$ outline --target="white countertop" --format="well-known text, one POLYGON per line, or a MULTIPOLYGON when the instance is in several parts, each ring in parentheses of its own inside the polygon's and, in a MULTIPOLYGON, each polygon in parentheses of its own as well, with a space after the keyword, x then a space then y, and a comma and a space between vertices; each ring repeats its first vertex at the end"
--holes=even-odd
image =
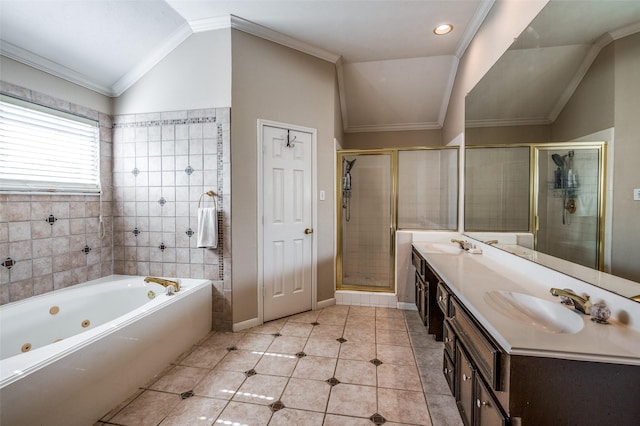
MULTIPOLYGON (((451 235, 435 233, 424 241, 413 241, 413 245, 422 255, 451 290, 507 353, 514 355, 538 356, 600 362, 640 365, 640 304, 545 267, 525 260, 483 244, 477 244, 482 250, 483 254, 471 254, 462 250, 448 249, 457 245, 450 242, 451 235), (572 312, 584 321, 582 329, 575 333, 553 333, 539 329, 523 321, 511 318, 495 309, 487 303, 486 294, 492 291, 510 291, 534 296, 560 305, 560 299, 551 295, 549 291, 551 287, 570 288, 580 295, 589 294, 593 303, 603 302, 613 311, 608 324, 599 324, 592 321, 590 316, 572 312)), ((573 307, 561 305, 562 307, 574 311, 573 307)), ((453 238, 466 239, 461 234, 453 238)))

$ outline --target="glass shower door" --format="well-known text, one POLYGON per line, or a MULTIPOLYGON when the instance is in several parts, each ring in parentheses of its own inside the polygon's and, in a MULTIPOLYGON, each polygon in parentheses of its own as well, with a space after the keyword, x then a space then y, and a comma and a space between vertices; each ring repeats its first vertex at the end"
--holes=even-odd
POLYGON ((394 231, 394 209, 393 152, 378 151, 367 153, 345 151, 338 154, 338 164, 341 169, 339 218, 340 222, 339 232, 338 275, 338 289, 349 290, 394 291, 393 245, 394 231))

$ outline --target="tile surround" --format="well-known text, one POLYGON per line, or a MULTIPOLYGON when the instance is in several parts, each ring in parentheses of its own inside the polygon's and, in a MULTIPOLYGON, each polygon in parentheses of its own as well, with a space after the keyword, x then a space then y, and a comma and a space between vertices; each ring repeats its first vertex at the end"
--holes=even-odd
POLYGON ((161 374, 97 422, 95 426, 145 424, 149 415, 150 424, 168 425, 227 424, 270 425, 364 425, 385 424, 458 426, 462 424, 455 403, 442 376, 443 344, 427 334, 416 312, 383 308, 336 305, 319 311, 305 313, 234 333, 214 332, 179 358, 161 374), (393 330, 411 337, 391 345, 376 340, 377 326, 385 323, 376 319, 400 320, 405 324, 403 330, 393 330), (368 328, 373 325, 370 341, 338 343, 337 338, 344 338, 348 326, 356 333, 359 327, 368 328), (322 318, 342 321, 342 325, 331 325, 332 336, 316 340, 307 329, 310 324, 314 331, 323 325, 322 318), (284 333, 293 332, 303 331, 306 336, 291 336, 284 333), (300 345, 304 347, 304 356, 298 357, 300 345))

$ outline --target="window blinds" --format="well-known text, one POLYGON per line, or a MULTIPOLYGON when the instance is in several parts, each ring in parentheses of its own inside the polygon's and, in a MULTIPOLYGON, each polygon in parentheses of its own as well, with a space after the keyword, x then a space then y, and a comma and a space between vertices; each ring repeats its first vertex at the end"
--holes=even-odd
POLYGON ((72 192, 91 193, 100 191, 99 168, 99 128, 97 122, 8 97, 2 96, 0 100, 0 191, 55 192, 72 192))

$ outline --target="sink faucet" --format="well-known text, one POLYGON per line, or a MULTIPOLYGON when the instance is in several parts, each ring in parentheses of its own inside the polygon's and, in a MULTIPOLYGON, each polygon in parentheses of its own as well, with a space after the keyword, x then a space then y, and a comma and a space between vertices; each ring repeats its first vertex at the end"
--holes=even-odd
POLYGON ((584 297, 579 296, 569 291, 556 288, 551 288, 550 293, 554 296, 564 296, 570 298, 573 302, 575 309, 585 314, 590 314, 591 310, 592 303, 589 301, 590 297, 587 295, 584 297))
POLYGON ((173 286, 175 292, 181 291, 180 290, 180 284, 178 280, 174 281, 166 279, 154 277, 147 277, 143 279, 146 282, 151 282, 159 284, 165 287, 166 288, 168 293, 171 294, 173 293, 169 287, 173 286))
POLYGON ((492 240, 489 240, 484 242, 485 244, 490 245, 497 244, 498 242, 498 240, 496 239, 492 240))
POLYGON ((640 302, 640 295, 635 295, 637 296, 633 296, 632 295, 631 300, 637 301, 635 302, 640 302))
POLYGON ((451 242, 459 244, 460 248, 464 250, 469 250, 471 247, 472 249, 472 244, 470 242, 456 239, 451 239, 451 242))

